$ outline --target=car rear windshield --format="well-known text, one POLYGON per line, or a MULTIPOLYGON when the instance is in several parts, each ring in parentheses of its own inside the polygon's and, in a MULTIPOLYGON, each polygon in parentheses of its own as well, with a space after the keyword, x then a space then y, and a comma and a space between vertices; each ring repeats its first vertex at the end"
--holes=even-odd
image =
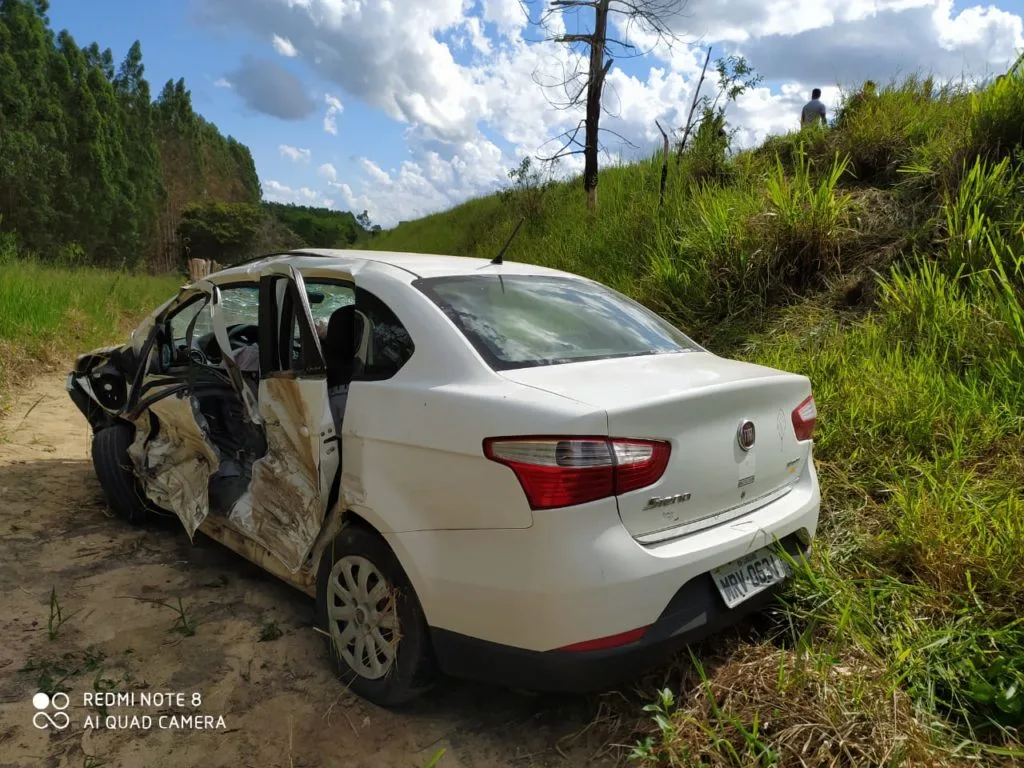
POLYGON ((700 348, 684 334, 639 304, 604 286, 587 280, 550 276, 493 274, 419 279, 414 284, 441 308, 493 368, 500 370, 622 357, 695 351, 700 348))

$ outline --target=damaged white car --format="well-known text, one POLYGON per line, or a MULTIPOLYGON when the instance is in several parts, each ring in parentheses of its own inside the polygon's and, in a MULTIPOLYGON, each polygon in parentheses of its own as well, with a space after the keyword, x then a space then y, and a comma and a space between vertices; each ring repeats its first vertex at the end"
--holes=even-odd
POLYGON ((599 283, 547 268, 479 259, 388 253, 309 250, 269 256, 212 275, 183 289, 142 323, 126 346, 100 349, 79 357, 66 387, 93 428, 93 463, 111 509, 133 521, 155 513, 177 515, 190 537, 199 530, 316 598, 318 617, 346 682, 359 694, 382 705, 400 704, 428 688, 439 671, 534 690, 593 690, 615 684, 766 603, 790 574, 790 558, 806 554, 818 523, 819 489, 811 452, 816 409, 807 378, 716 356, 643 307, 599 283))

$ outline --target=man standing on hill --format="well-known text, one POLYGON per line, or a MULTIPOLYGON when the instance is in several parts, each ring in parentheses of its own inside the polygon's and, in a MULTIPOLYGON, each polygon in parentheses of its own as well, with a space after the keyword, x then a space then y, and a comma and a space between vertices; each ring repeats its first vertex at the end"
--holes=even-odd
POLYGON ((805 128, 809 126, 820 124, 823 128, 827 122, 825 105, 820 101, 821 91, 818 87, 812 90, 811 101, 804 105, 801 114, 801 127, 805 128))

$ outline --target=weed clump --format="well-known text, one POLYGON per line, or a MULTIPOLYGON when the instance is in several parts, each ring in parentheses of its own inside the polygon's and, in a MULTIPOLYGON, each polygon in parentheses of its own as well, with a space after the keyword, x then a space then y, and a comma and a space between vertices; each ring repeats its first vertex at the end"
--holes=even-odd
MULTIPOLYGON (((678 698, 669 688, 661 691, 656 702, 646 707, 663 738, 643 740, 632 752, 634 763, 709 768, 740 766, 786 766, 845 767, 936 764, 942 753, 931 741, 928 728, 915 718, 912 702, 905 693, 889 690, 884 681, 884 672, 867 655, 852 652, 839 657, 798 650, 782 650, 769 645, 746 645, 740 647, 709 676, 695 658, 693 686, 678 698)), ((945 764, 969 765, 967 760, 945 764)))

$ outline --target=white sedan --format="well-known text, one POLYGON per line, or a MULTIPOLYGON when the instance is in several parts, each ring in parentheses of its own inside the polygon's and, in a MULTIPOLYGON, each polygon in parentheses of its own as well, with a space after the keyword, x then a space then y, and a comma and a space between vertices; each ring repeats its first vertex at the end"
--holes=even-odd
POLYGON ((94 428, 94 467, 112 510, 134 521, 152 514, 176 514, 191 538, 199 530, 317 599, 318 616, 346 684, 381 706, 399 704, 426 690, 439 672, 535 690, 594 690, 622 681, 767 602, 789 575, 788 558, 805 556, 816 530, 821 498, 811 452, 816 409, 807 377, 715 356, 644 307, 593 280, 536 266, 457 257, 358 251, 304 250, 272 255, 216 273, 185 288, 147 317, 126 346, 102 348, 79 357, 67 383, 70 395, 94 428))

